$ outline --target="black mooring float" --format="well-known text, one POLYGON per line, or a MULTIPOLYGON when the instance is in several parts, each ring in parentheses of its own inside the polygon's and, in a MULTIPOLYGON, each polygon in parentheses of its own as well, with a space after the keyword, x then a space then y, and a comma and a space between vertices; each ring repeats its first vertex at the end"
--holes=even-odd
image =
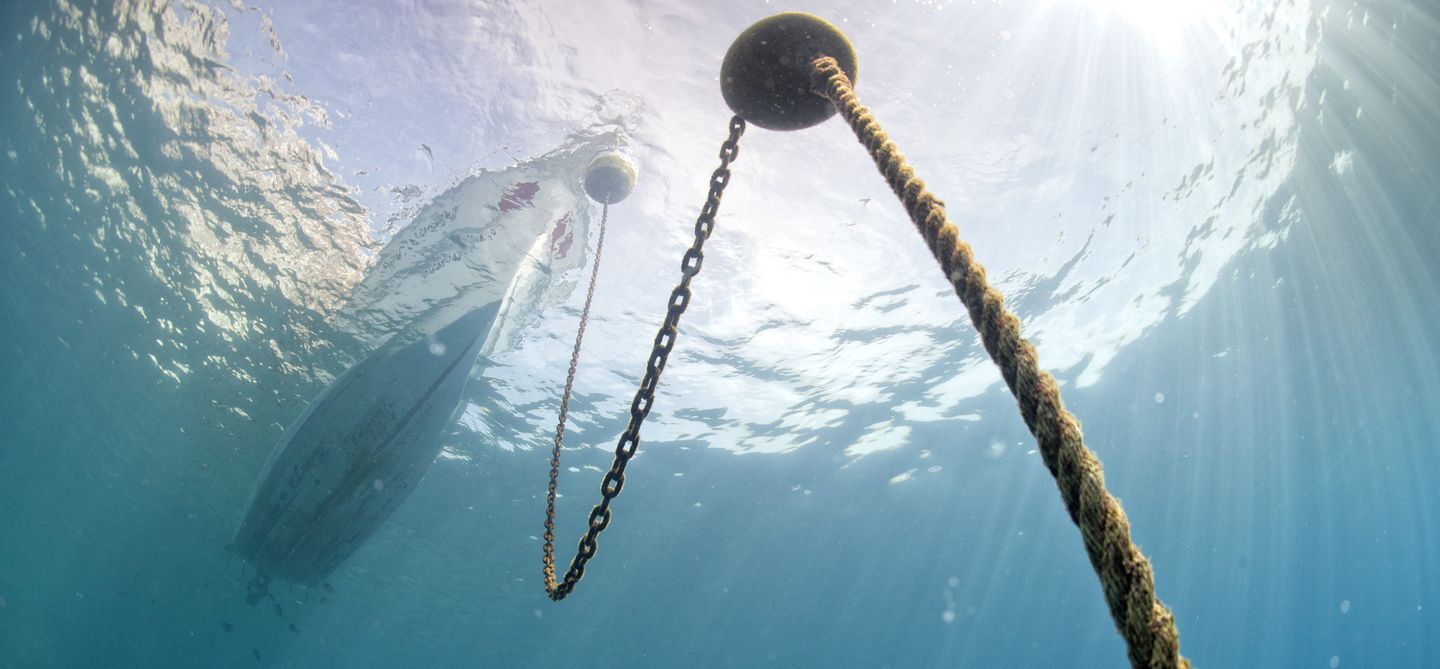
POLYGON ((811 127, 832 117, 837 111, 830 101, 812 91, 812 63, 818 55, 834 57, 852 82, 857 76, 856 54, 848 38, 834 25, 814 15, 798 12, 788 12, 769 17, 754 24, 739 35, 728 50, 721 67, 721 92, 728 106, 749 123, 769 130, 796 130, 811 127))

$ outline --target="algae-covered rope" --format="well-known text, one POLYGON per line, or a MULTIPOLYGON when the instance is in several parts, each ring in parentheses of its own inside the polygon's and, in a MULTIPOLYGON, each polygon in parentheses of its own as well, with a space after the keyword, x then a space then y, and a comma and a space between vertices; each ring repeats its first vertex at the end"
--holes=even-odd
POLYGON ((577 370, 582 343, 594 295, 602 255, 608 216, 609 198, 602 205, 602 217, 599 230, 594 263, 566 377, 553 444, 547 496, 543 553, 544 581, 547 592, 553 592, 556 587, 554 572, 554 524, 556 496, 560 466, 560 458, 570 399, 577 370))
POLYGON ((812 63, 812 89, 830 100, 867 149, 927 243, 981 335, 983 345, 999 368, 1037 442, 1045 465, 1054 476, 1070 518, 1079 527, 1091 564, 1100 580, 1113 619, 1126 642, 1131 666, 1150 668, 1190 667, 1189 662, 1180 655, 1178 635, 1171 612, 1156 598, 1151 564, 1131 540, 1128 521, 1119 502, 1107 492, 1100 462, 1084 444, 1079 421, 1064 408, 1055 379, 1039 367, 1034 347, 1021 336, 1020 320, 1005 308, 1002 294, 988 285, 985 271, 947 217, 941 201, 928 191, 866 107, 860 104, 845 73, 832 57, 819 57, 812 63))

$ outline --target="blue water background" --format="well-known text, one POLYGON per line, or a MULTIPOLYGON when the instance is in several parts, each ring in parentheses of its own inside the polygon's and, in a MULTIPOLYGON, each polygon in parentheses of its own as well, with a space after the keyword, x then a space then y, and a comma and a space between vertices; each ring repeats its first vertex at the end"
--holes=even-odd
MULTIPOLYGON (((175 132, 141 96, 120 93, 131 70, 97 68, 91 74, 116 81, 115 112, 137 154, 114 162, 176 177, 139 196, 140 211, 125 211, 85 173, 87 148, 64 138, 85 100, 40 75, 59 58, 82 65, 97 46, 43 52, 26 38, 31 16, 58 12, 46 3, 6 3, 0 22, 0 571, 0 667, 498 666, 1122 667, 1125 652, 1059 497, 1008 397, 997 385, 972 402, 981 420, 917 427, 907 447, 848 462, 823 448, 747 457, 693 443, 647 443, 587 578, 570 601, 548 603, 537 580, 545 453, 477 447, 469 460, 438 461, 420 489, 334 579, 335 594, 278 591, 276 605, 245 606, 243 568, 224 549, 275 435, 333 375, 364 352, 275 276, 263 249, 247 248, 258 271, 210 281, 188 243, 175 194, 188 193, 240 235, 267 238, 266 221, 355 216, 317 181, 276 188, 313 188, 314 210, 265 212, 269 192, 158 149, 175 132), (214 306, 251 317, 264 336, 237 338, 204 323, 214 306), (889 486, 924 447, 945 474, 889 486), (169 359, 189 362, 183 383, 165 374, 169 359)), ((1193 310, 1168 319, 1119 352, 1098 383, 1064 391, 1156 571, 1158 594, 1175 612, 1185 654, 1204 667, 1440 667, 1440 365, 1439 122, 1432 106, 1440 76, 1435 5, 1420 3, 1391 37, 1412 60, 1405 80, 1373 68, 1342 32, 1323 42, 1312 88, 1333 91, 1300 116, 1299 158, 1285 186, 1301 216, 1280 244, 1239 255, 1193 310), (1342 123, 1353 161, 1344 180, 1335 178, 1336 122, 1363 102, 1365 122, 1342 123)), ((566 477, 560 549, 569 551, 598 474, 566 477)), ((549 424, 495 415, 516 431, 543 432, 549 424)), ((825 437, 827 444, 859 439, 858 420, 825 437)), ((612 418, 587 430, 617 435, 620 400, 612 418)), ((734 188, 768 188, 745 180, 742 160, 734 188)), ((1400 5, 1374 5, 1378 23, 1400 5)))

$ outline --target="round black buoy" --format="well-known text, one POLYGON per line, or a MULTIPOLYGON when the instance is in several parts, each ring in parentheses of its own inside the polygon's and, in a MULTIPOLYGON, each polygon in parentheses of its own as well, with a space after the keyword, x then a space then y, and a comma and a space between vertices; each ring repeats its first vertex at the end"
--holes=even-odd
POLYGON ((728 50, 721 67, 721 88, 725 101, 735 113, 751 124, 771 130, 796 130, 810 127, 826 120, 836 113, 832 103, 822 95, 811 91, 811 62, 819 55, 835 57, 842 71, 854 82, 857 74, 857 59, 851 43, 837 27, 814 15, 800 12, 787 12, 766 18, 754 24, 739 35, 728 50))
POLYGON ((626 198, 634 188, 636 177, 636 167, 631 160, 619 152, 607 151, 595 157, 587 167, 584 181, 585 191, 591 198, 600 203, 614 204, 626 198))

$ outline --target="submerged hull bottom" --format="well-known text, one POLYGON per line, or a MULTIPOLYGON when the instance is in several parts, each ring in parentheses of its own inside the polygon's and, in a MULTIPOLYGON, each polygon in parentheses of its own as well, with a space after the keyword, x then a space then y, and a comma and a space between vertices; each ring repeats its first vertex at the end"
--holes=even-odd
POLYGON ((466 382, 499 306, 494 303, 466 314, 429 337, 406 343, 393 341, 340 376, 315 399, 279 441, 255 489, 230 549, 260 572, 250 593, 257 603, 272 578, 310 586, 317 585, 362 545, 416 487, 441 449, 441 437, 463 395, 466 382))

